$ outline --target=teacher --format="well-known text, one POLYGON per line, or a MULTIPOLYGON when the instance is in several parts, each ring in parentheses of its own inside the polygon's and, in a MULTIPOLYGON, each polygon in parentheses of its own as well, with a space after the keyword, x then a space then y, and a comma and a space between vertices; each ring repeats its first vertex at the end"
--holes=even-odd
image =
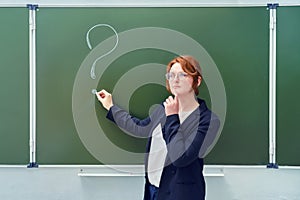
POLYGON ((112 95, 104 89, 98 92, 97 96, 104 108, 108 110, 107 118, 112 121, 123 130, 137 137, 149 137, 146 149, 145 168, 145 179, 144 200, 204 200, 206 191, 203 170, 204 163, 203 158, 207 149, 213 141, 218 131, 220 124, 218 117, 207 107, 205 101, 197 97, 199 93, 199 87, 202 81, 202 71, 198 61, 192 56, 187 55, 183 56, 179 56, 170 61, 166 69, 166 89, 172 94, 145 119, 139 119, 133 116, 113 103, 112 95))

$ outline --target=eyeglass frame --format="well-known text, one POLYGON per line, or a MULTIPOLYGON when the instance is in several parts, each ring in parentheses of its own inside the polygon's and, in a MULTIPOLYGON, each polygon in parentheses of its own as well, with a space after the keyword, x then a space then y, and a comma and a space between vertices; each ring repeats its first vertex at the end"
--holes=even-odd
POLYGON ((179 80, 183 80, 190 75, 184 72, 179 72, 176 74, 172 72, 169 72, 165 74, 165 77, 168 81, 172 81, 176 79, 174 78, 178 78, 179 80), (171 75, 175 76, 173 77, 173 79, 171 75))

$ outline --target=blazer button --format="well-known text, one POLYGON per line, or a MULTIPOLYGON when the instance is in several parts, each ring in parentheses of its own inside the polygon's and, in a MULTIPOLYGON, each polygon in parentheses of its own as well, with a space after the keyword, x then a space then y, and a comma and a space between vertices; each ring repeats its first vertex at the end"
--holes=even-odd
POLYGON ((174 174, 176 173, 176 170, 172 170, 171 173, 174 174))

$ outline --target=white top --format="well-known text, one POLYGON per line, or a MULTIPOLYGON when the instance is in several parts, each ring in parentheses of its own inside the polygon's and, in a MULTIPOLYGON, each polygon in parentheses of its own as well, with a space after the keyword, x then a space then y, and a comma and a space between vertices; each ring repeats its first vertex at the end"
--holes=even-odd
MULTIPOLYGON (((153 185, 157 187, 159 187, 160 180, 164 165, 166 156, 167 154, 167 147, 165 142, 163 138, 161 124, 157 124, 159 125, 153 130, 151 143, 148 160, 148 176, 149 182, 153 185)), ((179 114, 180 123, 182 123, 193 111, 194 110, 187 112, 183 112, 179 114)))

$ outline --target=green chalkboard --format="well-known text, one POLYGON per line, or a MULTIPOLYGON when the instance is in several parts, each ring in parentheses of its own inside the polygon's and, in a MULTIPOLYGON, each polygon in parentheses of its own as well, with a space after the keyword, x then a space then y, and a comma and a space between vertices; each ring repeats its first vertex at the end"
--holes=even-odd
POLYGON ((277 62, 277 132, 277 160, 280 165, 300 165, 299 148, 300 135, 299 133, 300 127, 299 123, 300 117, 299 115, 300 111, 300 107, 298 101, 300 97, 299 91, 300 87, 299 81, 298 81, 300 73, 300 59, 299 55, 300 49, 300 37, 299 39, 300 30, 298 24, 298 20, 300 17, 300 7, 279 7, 277 13, 277 26, 278 30, 277 39, 278 43, 277 62))
MULTIPOLYGON (((107 67, 95 83, 91 78, 88 70, 91 66, 91 59, 102 55, 92 55, 94 51, 89 49, 86 42, 86 33, 93 25, 103 23, 112 25, 120 34, 137 28, 154 27, 163 28, 181 33, 198 42, 209 54, 215 63, 225 85, 227 108, 226 116, 222 133, 216 146, 206 158, 206 164, 268 164, 268 63, 269 33, 268 26, 269 14, 265 7, 253 7, 242 8, 235 8, 40 8, 37 14, 37 163, 42 164, 142 164, 144 158, 132 159, 121 159, 109 149, 103 141, 91 141, 91 148, 97 149, 111 158, 109 162, 93 155, 82 139, 92 131, 87 127, 78 131, 79 122, 74 119, 74 112, 83 113, 94 108, 96 114, 83 119, 87 125, 89 121, 93 127, 95 117, 98 126, 102 127, 105 136, 112 145, 126 152, 141 154, 145 147, 145 139, 139 139, 126 135, 105 118, 105 111, 95 99, 91 92, 92 87, 79 91, 81 104, 80 108, 72 105, 76 84, 96 85, 98 89, 104 88, 112 92, 118 85, 118 81, 135 67, 145 64, 154 63, 162 65, 155 77, 164 82, 163 67, 178 53, 167 50, 148 47, 136 48, 122 54, 118 54, 119 49, 98 62, 96 72, 107 63, 107 67), (83 77, 87 81, 76 82, 80 69, 86 64, 83 77)), ((153 83, 146 83, 136 89, 129 99, 129 112, 140 117, 145 117, 151 105, 163 101, 167 96, 164 86, 153 83)), ((114 35, 112 31, 106 28, 97 28, 90 33, 90 40, 95 48, 104 41, 109 41, 112 48, 114 43, 114 35)), ((200 97, 204 98, 211 107, 211 94, 205 82, 200 89, 200 97)), ((142 41, 142 36, 125 41, 120 37, 120 46, 133 45, 142 41)), ((171 46, 187 49, 186 44, 179 42, 174 37, 171 46)), ((123 104, 119 99, 126 95, 126 89, 120 94, 116 94, 115 102, 123 104)), ((148 78, 146 73, 139 73, 142 79, 148 78)), ((204 77, 204 79, 213 81, 214 77, 204 77)), ((139 81, 135 76, 132 80, 139 81)), ((133 85, 130 80, 124 80, 133 85)))
MULTIPOLYGON (((93 88, 104 88, 114 93, 114 101, 129 110, 132 114, 142 118, 148 115, 149 109, 153 104, 162 102, 168 95, 163 85, 164 75, 165 66, 176 54, 189 52, 186 43, 172 33, 179 33, 201 45, 213 60, 223 81, 226 94, 226 116, 222 122, 223 126, 222 133, 217 144, 206 158, 206 164, 267 164, 269 148, 268 139, 268 91, 269 74, 268 70, 269 44, 269 11, 263 7, 209 8, 113 8, 40 8, 37 15, 37 164, 143 164, 143 156, 146 140, 129 136, 125 134, 105 118, 106 111, 99 104, 91 92, 93 88), (93 30, 89 36, 93 49, 88 48, 86 40, 87 31, 95 25, 104 23, 113 26, 120 35, 119 44, 114 52, 96 63, 97 80, 90 79, 90 69, 93 61, 113 47, 115 40, 114 34, 109 28, 99 27, 93 30), (166 41, 158 42, 154 40, 153 45, 137 46, 154 37, 152 29, 167 30, 166 41), (103 140, 98 140, 97 133, 90 138, 94 126, 101 127, 99 134, 103 140), (155 48, 164 46, 170 39, 174 41, 168 43, 166 48, 155 48), (142 34, 133 35, 142 30, 142 34), (128 40, 123 39, 131 34, 128 40), (135 87, 134 91, 129 90, 135 87)), ((0 23, 3 27, 0 32, 1 43, 0 50, 0 80, 1 94, 0 117, 0 164, 29 164, 29 55, 28 8, 23 8, 0 8, 0 23)), ((300 165, 297 141, 299 141, 299 114, 298 97, 299 53, 300 47, 298 22, 300 7, 279 7, 277 11, 277 159, 278 165, 300 165)), ((217 77, 211 75, 209 66, 202 66, 204 70, 204 82, 200 88, 200 97, 205 99, 210 107, 215 108, 222 105, 215 105, 210 87, 216 87, 212 84, 217 77)), ((200 64, 208 64, 199 55, 200 64)))
POLYGON ((29 161, 29 69, 28 65, 29 61, 28 57, 29 53, 28 46, 28 10, 25 8, 0 8, 0 25, 1 23, 0 39, 1 43, 0 48, 0 88, 1 93, 0 116, 0 164, 27 164, 29 161))

